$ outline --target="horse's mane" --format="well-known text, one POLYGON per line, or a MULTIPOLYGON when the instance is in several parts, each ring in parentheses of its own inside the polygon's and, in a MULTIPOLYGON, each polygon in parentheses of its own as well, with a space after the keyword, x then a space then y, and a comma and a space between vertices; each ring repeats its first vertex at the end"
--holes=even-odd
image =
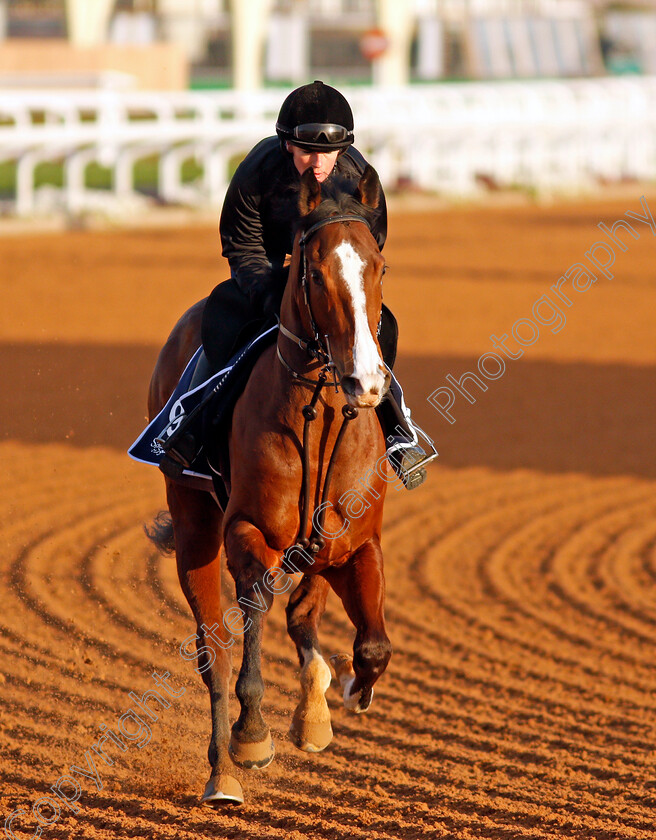
POLYGON ((296 224, 296 231, 300 230, 304 232, 318 222, 333 215, 352 215, 360 217, 373 227, 374 220, 378 213, 377 209, 363 204, 356 198, 357 182, 350 179, 337 177, 331 179, 321 185, 321 202, 312 212, 300 218, 296 224))

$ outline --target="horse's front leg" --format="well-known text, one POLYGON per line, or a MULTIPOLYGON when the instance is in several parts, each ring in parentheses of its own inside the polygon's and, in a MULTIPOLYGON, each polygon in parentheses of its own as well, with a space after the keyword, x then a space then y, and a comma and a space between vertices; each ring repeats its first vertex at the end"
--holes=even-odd
POLYGON ((353 657, 341 654, 332 656, 331 661, 343 690, 343 700, 346 708, 357 713, 367 711, 373 696, 373 685, 385 670, 392 654, 392 647, 385 628, 384 613, 384 592, 383 557, 378 537, 373 537, 357 550, 345 565, 335 569, 327 569, 323 573, 343 603, 347 613, 356 629, 356 636, 353 649, 353 657))
POLYGON ((178 575, 181 587, 197 622, 196 644, 199 654, 193 654, 187 646, 185 658, 194 659, 210 694, 212 731, 208 752, 211 774, 202 799, 205 804, 243 803, 243 793, 240 783, 228 772, 233 770, 228 753, 228 700, 231 665, 230 638, 222 623, 220 544, 221 512, 209 494, 177 485, 167 481, 167 498, 173 522, 178 575))
POLYGON ((264 768, 271 762, 274 756, 274 747, 270 732, 261 714, 261 702, 264 691, 264 684, 261 673, 261 647, 264 616, 272 603, 273 595, 265 580, 266 570, 277 564, 278 557, 268 548, 261 532, 251 523, 240 520, 233 520, 226 530, 225 543, 228 567, 235 581, 237 600, 242 613, 243 629, 243 657, 235 690, 241 706, 240 718, 233 724, 229 750, 233 761, 240 766, 247 768, 264 768))
POLYGON ((305 575, 290 597, 286 610, 288 632, 296 646, 301 667, 301 697, 293 716, 289 731, 290 739, 299 749, 310 752, 318 752, 328 746, 333 737, 330 712, 324 695, 331 683, 331 672, 321 653, 318 638, 318 627, 324 611, 329 585, 323 577, 305 575))

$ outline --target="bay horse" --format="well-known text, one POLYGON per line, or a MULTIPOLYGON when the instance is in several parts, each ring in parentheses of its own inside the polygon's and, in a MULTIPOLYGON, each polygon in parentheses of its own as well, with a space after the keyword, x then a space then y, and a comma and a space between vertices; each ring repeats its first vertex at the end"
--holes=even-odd
MULTIPOLYGON (((277 341, 261 354, 234 409, 229 440, 231 473, 229 501, 223 514, 210 493, 165 478, 169 518, 151 538, 162 547, 174 543, 179 580, 197 623, 195 656, 210 694, 212 730, 208 753, 211 772, 202 800, 209 805, 244 802, 240 782, 231 774, 232 762, 246 768, 263 768, 273 759, 273 743, 260 709, 264 689, 260 660, 264 615, 276 593, 290 590, 293 580, 283 572, 284 553, 294 544, 306 558, 301 579, 286 607, 288 633, 295 644, 300 662, 301 696, 290 726, 290 737, 298 748, 312 752, 324 749, 333 737, 325 694, 331 682, 331 670, 322 655, 317 633, 330 586, 336 592, 356 630, 352 654, 332 657, 347 709, 363 713, 371 702, 374 684, 386 668, 392 652, 383 615, 384 585, 381 533, 384 497, 389 474, 375 466, 385 462, 386 443, 375 410, 389 387, 390 375, 383 363, 377 332, 381 316, 384 261, 367 222, 379 203, 378 176, 368 166, 353 193, 341 192, 326 198, 311 169, 302 174, 298 200, 300 213, 281 310, 277 341), (243 634, 243 656, 235 690, 242 708, 229 733, 228 700, 233 633, 243 634), (223 610, 220 594, 220 550, 223 545, 241 609, 223 610), (307 538, 308 504, 321 513, 307 538), (368 497, 361 495, 364 478, 368 497)), ((150 385, 149 410, 151 418, 161 410, 200 341, 201 300, 180 319, 159 356, 150 385)))

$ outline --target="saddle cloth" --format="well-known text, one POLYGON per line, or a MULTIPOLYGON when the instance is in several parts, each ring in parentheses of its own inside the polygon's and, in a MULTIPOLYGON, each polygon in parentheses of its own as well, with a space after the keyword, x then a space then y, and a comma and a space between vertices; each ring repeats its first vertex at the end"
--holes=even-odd
POLYGON ((128 455, 137 461, 158 467, 164 451, 159 441, 164 441, 174 433, 185 417, 204 403, 207 420, 204 424, 205 431, 224 440, 214 441, 213 447, 204 446, 190 468, 183 471, 183 476, 195 481, 197 486, 210 490, 213 483, 220 506, 224 509, 228 498, 229 466, 227 458, 227 429, 236 401, 244 389, 253 367, 263 351, 276 340, 277 325, 264 330, 251 341, 228 362, 226 366, 203 383, 189 390, 190 385, 202 348, 198 348, 188 363, 167 403, 128 449, 128 455))

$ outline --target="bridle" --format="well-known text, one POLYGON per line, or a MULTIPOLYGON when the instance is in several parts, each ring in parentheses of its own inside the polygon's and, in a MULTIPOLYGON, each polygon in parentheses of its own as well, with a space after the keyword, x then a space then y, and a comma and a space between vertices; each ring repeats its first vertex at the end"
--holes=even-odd
MULTIPOLYGON (((309 241, 319 229, 331 224, 354 222, 365 224, 370 230, 370 225, 362 216, 345 214, 330 216, 317 222, 305 231, 299 239, 300 255, 300 262, 302 267, 301 284, 305 304, 314 338, 310 340, 303 339, 295 335, 278 320, 279 331, 284 336, 295 343, 312 358, 324 363, 320 375, 325 374, 323 384, 327 384, 328 374, 333 373, 334 386, 337 391, 336 368, 332 355, 328 333, 320 336, 312 308, 309 290, 308 265, 306 255, 306 247, 309 241)), ((277 344, 277 355, 279 360, 292 376, 295 381, 299 381, 316 386, 319 380, 310 379, 301 375, 286 361, 277 344)))
MULTIPOLYGON (((304 420, 302 450, 302 494, 299 533, 295 544, 285 551, 286 556, 298 548, 317 554, 325 544, 322 534, 329 488, 338 453, 348 424, 358 416, 358 409, 348 404, 342 406, 343 419, 329 461, 324 480, 317 522, 313 516, 309 537, 307 535, 310 501, 309 427, 311 422, 317 418, 316 406, 322 389, 328 382, 328 377, 332 372, 335 388, 337 392, 336 366, 333 360, 328 335, 320 336, 310 300, 306 245, 319 229, 331 224, 358 222, 370 226, 366 220, 360 216, 343 214, 331 216, 316 222, 299 238, 300 259, 302 267, 301 284, 304 300, 313 334, 313 338, 309 340, 296 336, 278 320, 278 327, 283 336, 295 343, 312 358, 323 364, 316 380, 301 375, 285 360, 277 343, 277 357, 292 376, 293 381, 311 385, 314 389, 310 402, 302 408, 304 420)), ((316 479, 319 487, 321 479, 320 473, 316 479)))

